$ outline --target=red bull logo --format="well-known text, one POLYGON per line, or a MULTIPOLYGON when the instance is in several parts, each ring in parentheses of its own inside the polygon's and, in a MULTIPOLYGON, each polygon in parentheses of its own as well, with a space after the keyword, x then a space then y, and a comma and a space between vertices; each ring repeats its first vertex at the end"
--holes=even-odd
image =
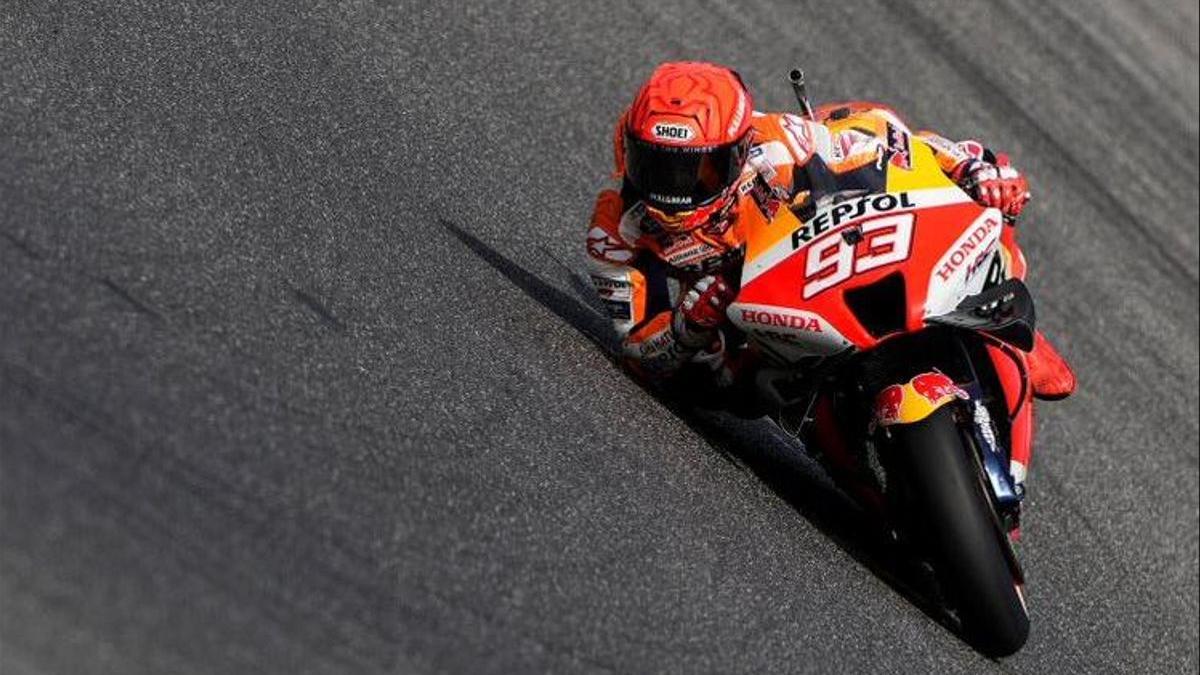
POLYGON ((904 393, 903 388, 899 385, 891 385, 883 390, 878 396, 876 402, 876 418, 879 423, 884 425, 896 423, 900 416, 900 410, 904 393))
POLYGON ((935 403, 949 396, 966 398, 965 393, 946 376, 940 373, 924 373, 913 378, 911 382, 912 388, 931 403, 935 403))
POLYGON ((966 399, 968 395, 944 374, 934 372, 918 375, 907 383, 892 385, 881 391, 876 397, 875 414, 875 422, 882 426, 913 423, 927 418, 937 410, 957 398, 966 399))

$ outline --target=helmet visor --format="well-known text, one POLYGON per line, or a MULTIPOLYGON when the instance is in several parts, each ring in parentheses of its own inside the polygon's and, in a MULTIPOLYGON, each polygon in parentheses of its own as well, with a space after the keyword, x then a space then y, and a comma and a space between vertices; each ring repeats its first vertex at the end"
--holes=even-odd
POLYGON ((742 170, 747 153, 748 137, 729 144, 705 147, 664 146, 650 143, 627 134, 625 140, 626 177, 642 198, 655 207, 667 213, 693 209, 706 203, 721 195, 736 181, 742 170))

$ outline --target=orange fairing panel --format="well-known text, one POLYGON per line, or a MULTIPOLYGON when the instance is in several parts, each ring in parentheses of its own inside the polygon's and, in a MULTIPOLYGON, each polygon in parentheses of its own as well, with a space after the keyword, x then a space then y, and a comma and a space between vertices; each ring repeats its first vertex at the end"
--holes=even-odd
POLYGON ((875 423, 881 426, 915 423, 927 418, 937 410, 956 399, 968 399, 967 394, 945 375, 935 372, 928 372, 916 376, 907 383, 891 385, 880 392, 876 398, 875 423))

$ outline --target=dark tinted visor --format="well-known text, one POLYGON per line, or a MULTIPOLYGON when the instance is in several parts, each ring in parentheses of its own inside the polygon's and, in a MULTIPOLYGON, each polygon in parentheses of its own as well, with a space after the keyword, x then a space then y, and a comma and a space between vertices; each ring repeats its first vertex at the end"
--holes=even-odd
POLYGON ((740 175, 747 154, 748 137, 730 144, 700 148, 663 146, 649 143, 626 133, 625 144, 625 164, 627 177, 640 196, 654 207, 666 212, 694 209, 721 195, 740 175))

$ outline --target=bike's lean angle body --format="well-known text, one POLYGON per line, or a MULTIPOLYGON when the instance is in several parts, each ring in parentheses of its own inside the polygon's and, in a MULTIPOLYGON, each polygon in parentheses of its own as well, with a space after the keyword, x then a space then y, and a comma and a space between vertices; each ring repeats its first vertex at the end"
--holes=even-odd
POLYGON ((859 170, 854 189, 815 182, 808 209, 779 208, 770 219, 761 211, 750 218, 740 292, 727 314, 762 358, 756 386, 779 410, 775 421, 795 431, 828 460, 841 484, 858 485, 855 497, 875 496, 897 532, 925 555, 968 636, 984 651, 998 656, 1018 650, 1027 638, 1028 620, 1022 590, 1023 574, 1010 542, 1017 537, 1024 476, 1032 439, 1032 399, 1024 358, 1033 343, 1033 303, 1022 281, 1026 267, 1000 212, 980 206, 943 174, 927 145, 905 134, 901 142, 881 153, 875 165, 859 170))

